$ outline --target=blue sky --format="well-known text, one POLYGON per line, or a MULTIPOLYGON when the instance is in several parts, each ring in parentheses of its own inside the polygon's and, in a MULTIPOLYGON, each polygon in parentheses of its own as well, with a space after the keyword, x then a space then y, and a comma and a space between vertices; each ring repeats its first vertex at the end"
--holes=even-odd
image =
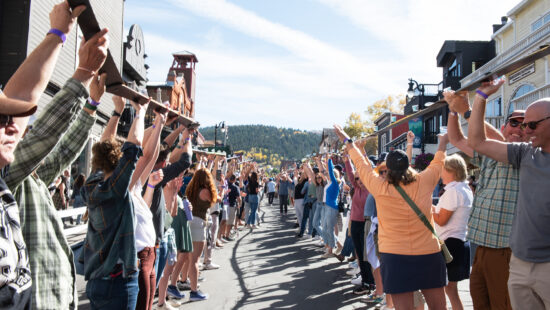
POLYGON ((439 83, 442 78, 441 68, 437 68, 435 58, 444 40, 490 40, 492 24, 500 23, 500 18, 516 5, 520 0, 449 1, 445 0, 249 0, 235 1, 213 0, 164 0, 160 1, 128 0, 125 4, 124 26, 126 30, 133 24, 139 24, 144 31, 145 49, 149 66, 148 75, 150 81, 164 81, 172 60, 172 52, 187 50, 197 54, 196 118, 204 127, 224 120, 228 125, 249 124, 262 124, 311 130, 318 130, 336 123, 343 124, 351 112, 362 113, 370 103, 387 96, 405 93, 410 76, 421 83, 439 83))

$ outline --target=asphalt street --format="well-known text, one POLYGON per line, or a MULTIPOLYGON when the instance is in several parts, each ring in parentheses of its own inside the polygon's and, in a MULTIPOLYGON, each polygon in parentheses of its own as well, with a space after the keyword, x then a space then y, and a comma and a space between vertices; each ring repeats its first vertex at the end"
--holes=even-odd
MULTIPOLYGON (((214 250, 213 261, 221 266, 218 270, 201 271, 205 279, 201 284, 201 291, 210 295, 207 301, 188 302, 189 291, 182 291, 187 295, 180 309, 352 309, 374 309, 374 304, 363 303, 360 298, 352 293, 353 286, 350 282, 351 277, 345 274, 348 263, 341 263, 335 258, 321 259, 322 252, 311 239, 297 240, 295 236, 295 216, 291 207, 287 216, 279 215, 278 205, 266 206, 266 198, 261 203, 260 212, 262 221, 260 229, 253 230, 243 229, 235 241, 228 243, 221 249, 214 250)), ((77 280, 79 291, 79 309, 89 309, 89 304, 85 294, 85 283, 81 275, 77 280)), ((468 290, 468 281, 463 281, 458 285, 465 309, 472 309, 471 301, 468 290)))

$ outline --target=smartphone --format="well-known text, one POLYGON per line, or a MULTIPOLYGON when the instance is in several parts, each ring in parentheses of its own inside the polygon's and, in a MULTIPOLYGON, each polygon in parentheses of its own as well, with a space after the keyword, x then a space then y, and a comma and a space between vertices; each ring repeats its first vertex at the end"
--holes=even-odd
POLYGON ((221 169, 217 169, 216 172, 216 180, 220 182, 221 181, 221 177, 222 173, 221 169))

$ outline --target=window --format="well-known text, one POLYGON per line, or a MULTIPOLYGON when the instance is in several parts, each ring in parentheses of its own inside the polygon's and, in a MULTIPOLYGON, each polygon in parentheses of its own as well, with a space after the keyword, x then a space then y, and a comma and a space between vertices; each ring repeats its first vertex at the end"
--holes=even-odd
POLYGON ((512 102, 513 100, 522 96, 534 90, 536 88, 532 85, 528 84, 523 84, 525 85, 520 86, 515 92, 510 102, 507 115, 511 114, 515 109, 515 107, 513 103, 512 102))
POLYGON ((386 146, 387 140, 386 133, 384 133, 381 137, 381 148, 382 152, 385 152, 386 150, 386 146))
POLYGON ((531 24, 532 33, 533 32, 537 30, 546 24, 550 22, 550 11, 543 16, 531 24))
POLYGON ((485 116, 488 117, 497 117, 502 115, 502 100, 499 96, 499 98, 494 99, 487 102, 486 107, 486 112, 485 116))
POLYGON ((457 62, 456 57, 455 59, 451 65, 448 70, 448 76, 459 77, 460 77, 461 72, 460 68, 460 64, 458 63, 457 62))

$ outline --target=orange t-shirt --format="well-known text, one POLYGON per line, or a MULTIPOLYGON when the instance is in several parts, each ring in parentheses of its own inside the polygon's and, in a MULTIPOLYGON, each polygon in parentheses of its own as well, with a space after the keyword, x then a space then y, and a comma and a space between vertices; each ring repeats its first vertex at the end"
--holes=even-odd
MULTIPOLYGON (((380 252, 385 253, 404 255, 419 255, 432 254, 440 251, 440 246, 438 241, 422 222, 416 214, 394 187, 376 173, 357 149, 353 148, 349 152, 351 158, 359 173, 360 179, 374 197, 376 201, 379 224, 379 230, 378 239, 380 252)), ((445 157, 445 152, 438 151, 429 166, 416 176, 416 181, 402 187, 407 194, 411 198, 430 221, 434 225, 431 209, 432 205, 432 193, 439 180, 445 157)))

